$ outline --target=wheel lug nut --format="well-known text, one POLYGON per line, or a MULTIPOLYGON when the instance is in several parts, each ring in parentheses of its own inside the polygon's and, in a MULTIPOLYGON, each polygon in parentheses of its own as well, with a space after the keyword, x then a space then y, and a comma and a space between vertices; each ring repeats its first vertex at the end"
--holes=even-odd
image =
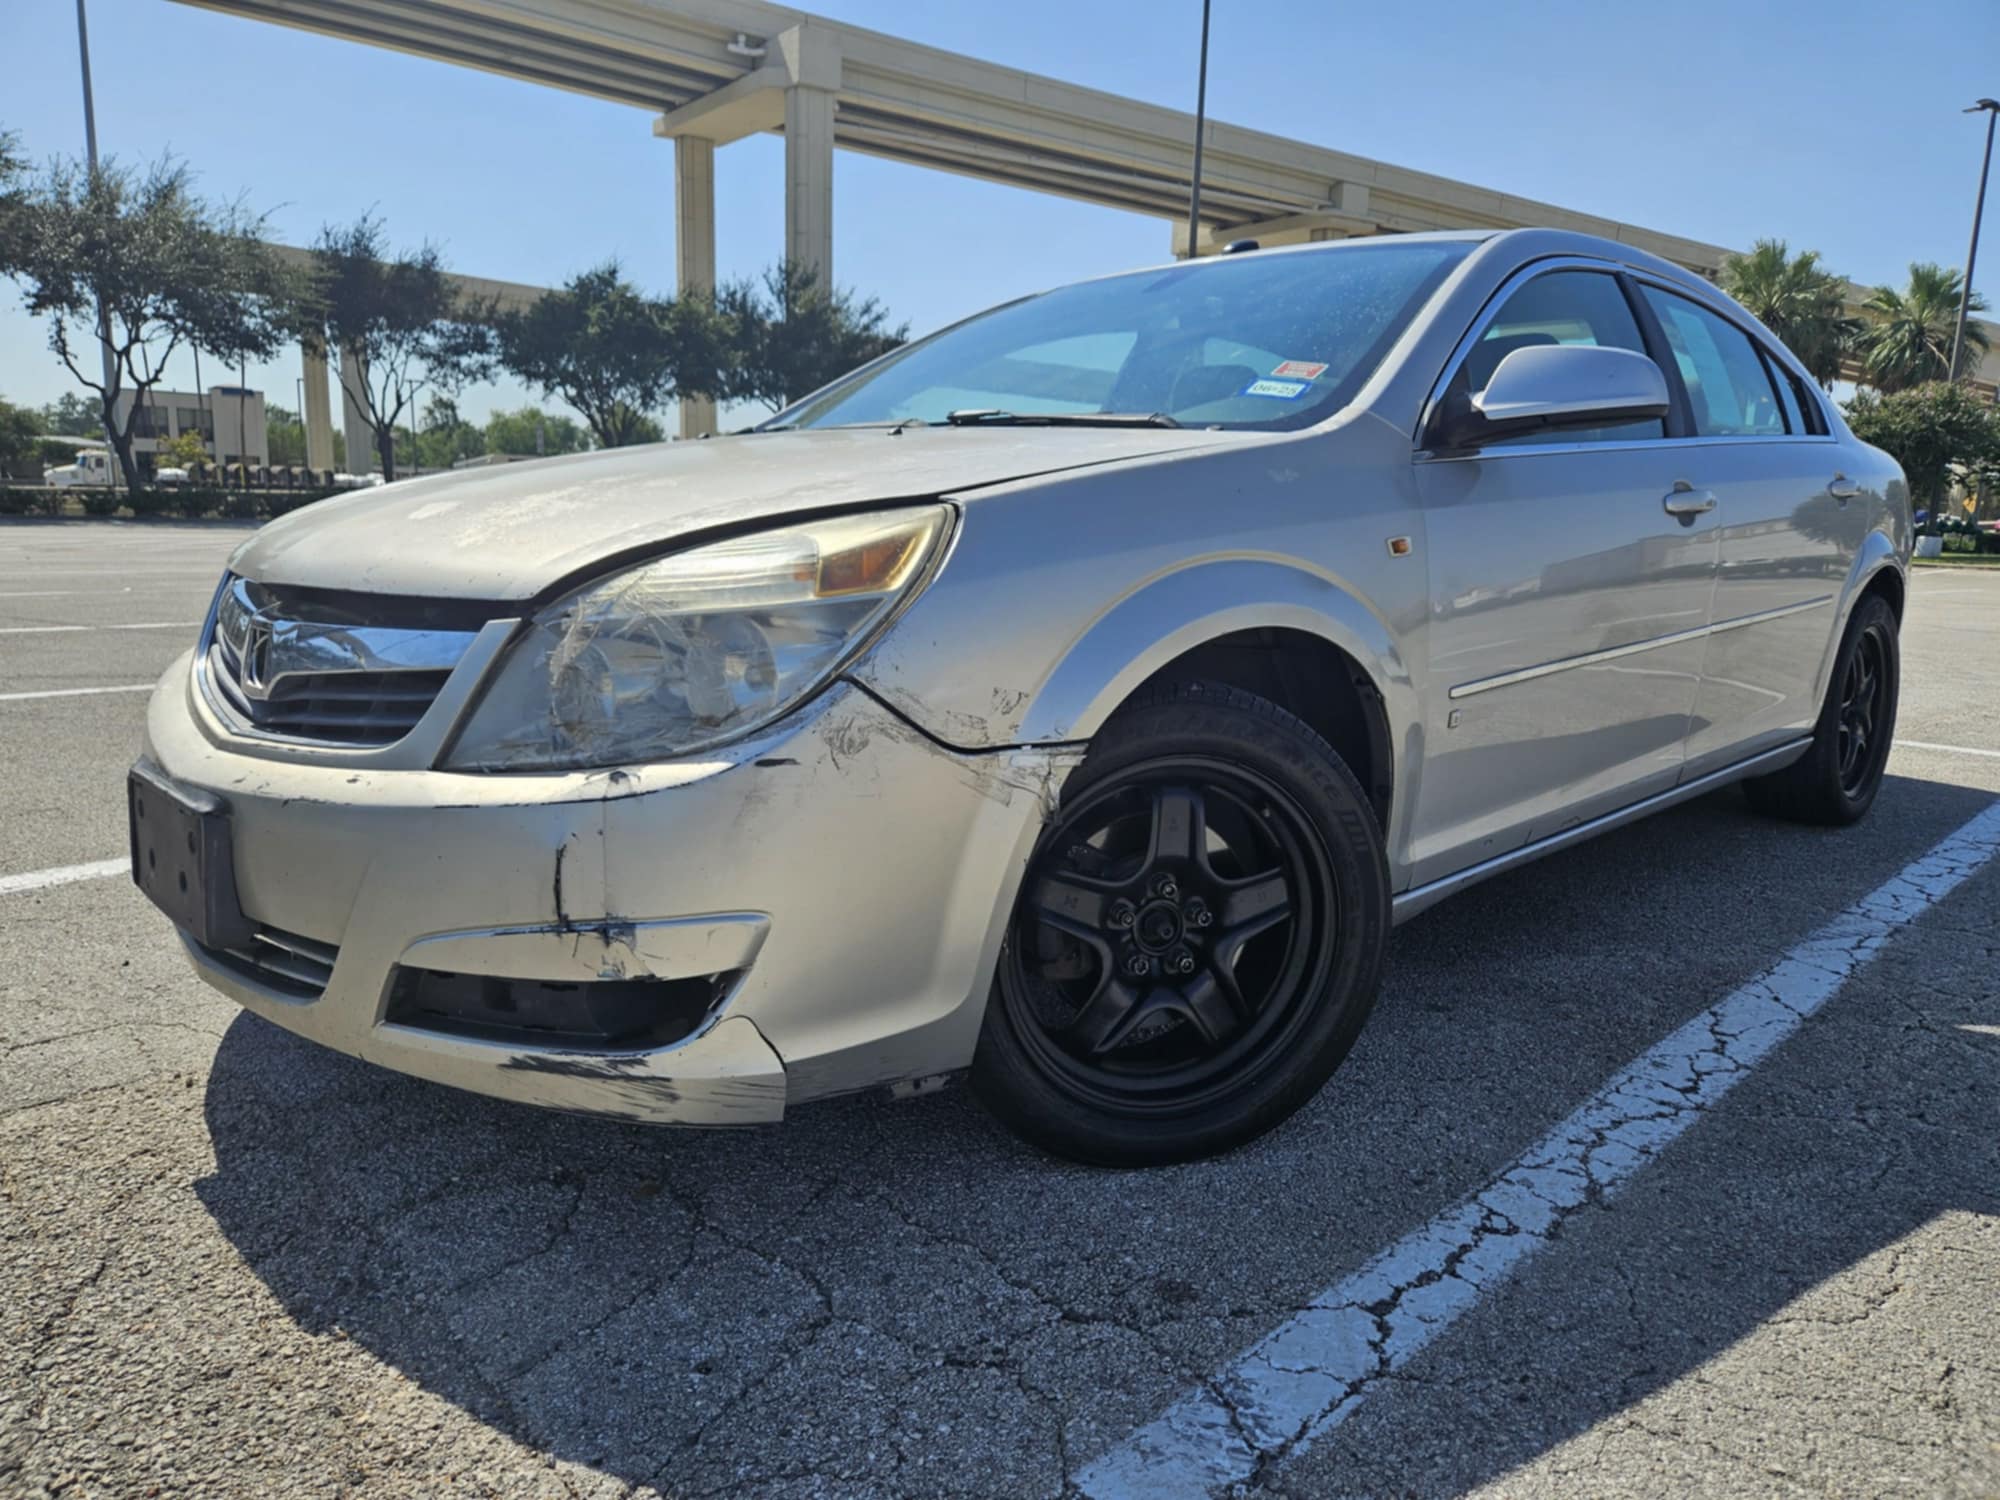
POLYGON ((1154 884, 1154 892, 1157 896, 1168 899, 1174 898, 1178 893, 1178 886, 1171 876, 1162 876, 1154 884))
POLYGON ((1151 966, 1148 960, 1141 956, 1135 955, 1127 959, 1125 966, 1127 974, 1131 977, 1138 978, 1145 977, 1150 971, 1151 966))
POLYGON ((1198 898, 1192 898, 1183 906, 1183 915, 1186 921, 1195 927, 1206 927, 1212 924, 1213 917, 1205 902, 1198 898))
POLYGON ((1108 913, 1108 922, 1112 928, 1121 930, 1131 927, 1135 919, 1135 910, 1129 902, 1119 900, 1111 906, 1108 913))
POLYGON ((1175 950, 1169 961, 1173 972, 1183 975, 1192 973, 1195 968, 1195 961, 1192 955, 1184 949, 1175 950))

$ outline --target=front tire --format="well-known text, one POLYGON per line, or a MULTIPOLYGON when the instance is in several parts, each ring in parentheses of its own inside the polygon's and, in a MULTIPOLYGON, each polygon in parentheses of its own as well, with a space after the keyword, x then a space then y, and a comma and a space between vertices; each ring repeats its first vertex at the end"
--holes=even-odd
POLYGON ((1893 607, 1879 595, 1870 594, 1856 606, 1838 652, 1811 745, 1805 755, 1782 770, 1744 782, 1749 801, 1760 812, 1790 820, 1830 826, 1853 824, 1867 813, 1878 793, 1894 734, 1900 687, 1899 625, 1893 607))
POLYGON ((1057 1155, 1105 1165, 1149 1165, 1198 1158, 1234 1148, 1275 1126, 1316 1093, 1351 1048, 1378 990, 1390 925, 1389 885, 1381 831, 1359 783, 1331 747, 1302 722, 1266 700, 1233 688, 1186 684, 1148 695, 1113 716, 1063 790, 1062 809, 1038 842, 1017 900, 972 1070, 975 1092, 1014 1131, 1057 1155))

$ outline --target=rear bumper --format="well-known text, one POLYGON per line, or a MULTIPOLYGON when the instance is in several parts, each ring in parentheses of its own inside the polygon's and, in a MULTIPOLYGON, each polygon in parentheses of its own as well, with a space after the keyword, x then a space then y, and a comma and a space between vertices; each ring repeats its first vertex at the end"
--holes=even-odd
POLYGON ((591 773, 492 776, 295 761, 233 741, 193 691, 185 658, 165 675, 148 711, 147 754, 174 780, 218 794, 228 805, 238 899, 252 921, 327 958, 325 970, 286 975, 186 942, 201 977, 262 1017, 338 1050, 418 1077, 528 1103, 654 1122, 714 1125, 777 1121, 792 1102, 963 1068, 971 1060, 990 977, 1022 866, 1074 750, 950 753, 858 689, 841 684, 769 733, 703 760, 591 773), (567 984, 613 979, 714 980, 716 1002, 692 1032, 667 1046, 610 1051, 450 1033, 397 1018, 389 1002, 403 968, 567 984))

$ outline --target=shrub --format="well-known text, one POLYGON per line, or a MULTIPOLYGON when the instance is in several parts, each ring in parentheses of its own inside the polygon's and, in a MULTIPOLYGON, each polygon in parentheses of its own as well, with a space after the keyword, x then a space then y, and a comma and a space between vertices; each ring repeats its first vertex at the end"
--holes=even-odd
POLYGON ((202 486, 187 486, 179 489, 174 496, 175 507, 180 515, 192 519, 209 515, 221 510, 226 496, 219 490, 202 486))
POLYGON ((265 513, 275 518, 294 511, 325 498, 332 493, 330 489, 304 492, 272 492, 265 496, 265 513))
POLYGON ((248 492, 232 492, 225 497, 221 512, 231 519, 255 519, 266 512, 262 497, 248 492))
POLYGON ((37 513, 51 517, 59 517, 66 507, 68 493, 67 489, 50 487, 44 489, 28 491, 32 498, 32 507, 37 513))
POLYGON ((135 517, 148 518, 167 514, 173 504, 171 495, 159 489, 141 489, 130 496, 128 503, 135 517))
POLYGON ((24 488, 0 486, 0 515, 21 515, 29 513, 34 507, 38 492, 24 488))
POLYGON ((114 490, 93 490, 82 491, 79 498, 86 516, 101 517, 114 515, 120 507, 123 498, 114 490))

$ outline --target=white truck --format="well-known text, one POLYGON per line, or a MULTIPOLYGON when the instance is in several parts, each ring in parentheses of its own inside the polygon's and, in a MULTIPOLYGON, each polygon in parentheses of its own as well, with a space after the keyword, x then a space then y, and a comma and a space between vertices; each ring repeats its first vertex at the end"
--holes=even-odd
POLYGON ((117 473, 116 467, 109 450, 85 448, 78 451, 72 464, 44 469, 44 483, 55 487, 107 486, 112 484, 117 473))

